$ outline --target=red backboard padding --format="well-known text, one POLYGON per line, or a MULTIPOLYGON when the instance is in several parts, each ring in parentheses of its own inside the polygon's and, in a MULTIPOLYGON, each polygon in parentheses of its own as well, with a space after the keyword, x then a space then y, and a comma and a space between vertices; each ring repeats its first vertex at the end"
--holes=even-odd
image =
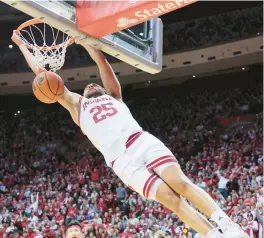
POLYGON ((186 6, 195 2, 199 0, 194 0, 154 1, 143 1, 139 0, 121 1, 89 1, 77 1, 76 8, 76 18, 77 28, 81 31, 93 37, 98 38, 108 35, 133 26, 151 19, 170 12, 186 6))

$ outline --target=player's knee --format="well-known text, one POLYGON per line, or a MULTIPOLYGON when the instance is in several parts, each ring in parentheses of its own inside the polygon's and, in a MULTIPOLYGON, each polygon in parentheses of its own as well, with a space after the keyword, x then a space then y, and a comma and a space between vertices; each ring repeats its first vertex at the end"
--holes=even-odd
POLYGON ((172 210, 176 213, 178 214, 179 213, 181 208, 180 204, 181 198, 180 196, 175 194, 175 192, 174 192, 170 189, 167 194, 167 198, 171 207, 169 208, 172 210))
POLYGON ((189 188, 190 184, 189 180, 184 177, 183 177, 179 178, 179 179, 176 185, 174 186, 176 191, 180 194, 184 196, 188 193, 189 188))
POLYGON ((181 195, 185 196, 188 192, 190 184, 191 183, 187 177, 183 176, 178 176, 177 178, 167 181, 165 179, 165 181, 173 190, 181 195))
POLYGON ((164 183, 162 184, 161 184, 157 191, 156 196, 156 200, 175 212, 178 212, 180 209, 180 203, 181 197, 177 194, 169 187, 164 183))
POLYGON ((163 179, 173 190, 181 195, 185 196, 188 192, 191 182, 182 171, 180 167, 178 166, 170 166, 162 173, 162 177, 163 179))

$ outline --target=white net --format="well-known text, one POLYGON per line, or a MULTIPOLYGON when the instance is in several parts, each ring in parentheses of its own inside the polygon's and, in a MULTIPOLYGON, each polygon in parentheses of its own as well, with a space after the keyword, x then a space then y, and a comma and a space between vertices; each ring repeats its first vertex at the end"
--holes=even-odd
POLYGON ((31 52, 36 62, 37 66, 42 67, 48 69, 53 72, 55 72, 62 68, 65 62, 65 57, 67 46, 72 42, 72 38, 63 32, 52 27, 45 23, 41 23, 36 25, 32 24, 20 30, 20 36, 22 40, 31 52))

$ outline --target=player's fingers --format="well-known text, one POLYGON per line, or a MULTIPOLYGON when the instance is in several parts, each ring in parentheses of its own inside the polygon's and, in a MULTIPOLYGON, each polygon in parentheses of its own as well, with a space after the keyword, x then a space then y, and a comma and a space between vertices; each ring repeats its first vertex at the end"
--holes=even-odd
POLYGON ((17 30, 13 30, 13 34, 16 35, 20 36, 21 35, 19 31, 17 30))
POLYGON ((74 39, 74 41, 76 44, 80 44, 80 41, 78 39, 74 39))
POLYGON ((16 32, 14 29, 13 32, 12 37, 18 34, 16 32))

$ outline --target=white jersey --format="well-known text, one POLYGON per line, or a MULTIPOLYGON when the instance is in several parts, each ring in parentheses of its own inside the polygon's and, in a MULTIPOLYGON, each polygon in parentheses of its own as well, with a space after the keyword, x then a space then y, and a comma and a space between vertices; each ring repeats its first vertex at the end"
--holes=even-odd
POLYGON ((79 125, 84 134, 85 134, 93 144, 103 155, 108 165, 117 158, 125 152, 126 148, 126 143, 129 137, 134 134, 142 131, 142 129, 133 117, 128 108, 125 104, 108 95, 103 95, 96 98, 92 98, 88 99, 83 97, 80 98, 79 113, 79 125))

